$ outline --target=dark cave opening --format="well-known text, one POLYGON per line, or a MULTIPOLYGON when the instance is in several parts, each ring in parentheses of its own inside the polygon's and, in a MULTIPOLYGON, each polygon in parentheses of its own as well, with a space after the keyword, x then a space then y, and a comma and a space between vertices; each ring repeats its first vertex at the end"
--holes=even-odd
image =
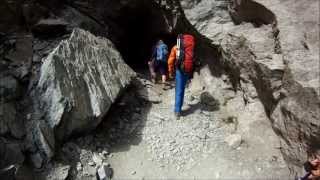
POLYGON ((137 6, 133 7, 128 6, 121 9, 121 15, 117 17, 115 21, 122 31, 119 36, 118 40, 115 44, 122 55, 126 63, 137 72, 141 72, 147 70, 147 62, 150 58, 152 53, 152 48, 160 38, 167 44, 169 51, 176 42, 176 34, 170 32, 168 25, 164 16, 160 9, 156 7, 152 2, 145 1, 144 3, 137 6))

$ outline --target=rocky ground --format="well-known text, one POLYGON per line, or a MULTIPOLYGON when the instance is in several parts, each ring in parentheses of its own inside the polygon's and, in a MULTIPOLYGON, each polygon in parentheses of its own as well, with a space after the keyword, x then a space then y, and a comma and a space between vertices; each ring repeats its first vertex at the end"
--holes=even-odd
MULTIPOLYGON (((142 75, 130 89, 129 93, 120 98, 117 104, 110 111, 108 116, 95 132, 87 136, 73 140, 65 144, 57 157, 57 161, 64 162, 68 165, 65 169, 71 179, 95 179, 97 170, 103 166, 107 167, 106 173, 112 172, 113 179, 122 179, 131 178, 140 179, 163 178, 190 178, 194 179, 213 178, 289 178, 288 168, 279 151, 279 141, 263 114, 246 112, 246 108, 242 103, 243 99, 241 94, 236 94, 227 89, 221 90, 230 95, 226 102, 221 102, 207 93, 205 87, 200 87, 191 82, 186 91, 186 102, 183 108, 183 116, 180 120, 176 120, 172 113, 174 94, 174 86, 162 91, 162 86, 158 84, 154 85, 142 75), (234 114, 230 108, 237 104, 239 108, 244 108, 241 116, 234 114)), ((261 104, 254 103, 246 106, 262 107, 261 104)))

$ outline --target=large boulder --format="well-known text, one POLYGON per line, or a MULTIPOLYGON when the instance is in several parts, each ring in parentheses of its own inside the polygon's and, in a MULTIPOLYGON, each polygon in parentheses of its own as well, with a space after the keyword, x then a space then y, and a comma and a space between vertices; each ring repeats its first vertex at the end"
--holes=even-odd
POLYGON ((44 115, 43 118, 54 131, 55 135, 59 140, 63 140, 73 135, 87 132, 95 128, 101 121, 114 101, 129 83, 135 74, 124 62, 121 56, 112 43, 108 39, 97 37, 84 30, 78 29, 74 29, 69 39, 62 41, 48 56, 45 60, 41 68, 40 78, 34 93, 40 96, 38 102, 40 111, 44 115))

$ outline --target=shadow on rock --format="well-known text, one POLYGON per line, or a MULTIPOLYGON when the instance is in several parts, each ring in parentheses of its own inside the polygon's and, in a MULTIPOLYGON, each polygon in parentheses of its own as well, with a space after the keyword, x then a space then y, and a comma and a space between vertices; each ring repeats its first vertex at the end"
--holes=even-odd
POLYGON ((142 141, 141 132, 145 125, 146 117, 150 110, 152 103, 158 103, 158 101, 154 99, 148 99, 149 95, 148 89, 152 88, 146 79, 141 78, 134 81, 131 87, 128 88, 126 92, 119 100, 110 110, 104 122, 98 130, 102 133, 106 133, 108 138, 108 142, 115 148, 112 149, 116 152, 129 150, 131 145, 137 145, 142 141))
POLYGON ((60 162, 65 162, 71 166, 69 173, 68 179, 95 178, 99 172, 96 170, 106 170, 104 169, 112 170, 108 162, 108 158, 112 157, 113 153, 127 151, 129 151, 132 145, 138 145, 142 139, 142 134, 141 132, 145 125, 146 117, 149 111, 153 101, 148 101, 146 97, 148 97, 149 81, 148 81, 142 77, 134 80, 132 84, 126 90, 121 97, 118 98, 109 110, 107 115, 97 129, 85 136, 79 138, 73 139, 66 143, 56 157, 55 161, 60 162))
POLYGON ((202 92, 198 100, 196 99, 192 101, 196 101, 196 103, 192 103, 192 102, 188 104, 189 108, 183 111, 183 116, 187 116, 194 113, 198 110, 200 109, 202 111, 206 111, 210 112, 217 111, 220 109, 220 102, 211 95, 210 94, 209 92, 202 92))

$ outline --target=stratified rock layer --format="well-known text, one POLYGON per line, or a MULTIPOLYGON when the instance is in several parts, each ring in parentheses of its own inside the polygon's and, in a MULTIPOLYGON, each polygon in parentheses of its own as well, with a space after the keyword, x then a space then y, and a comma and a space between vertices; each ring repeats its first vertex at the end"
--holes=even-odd
POLYGON ((109 40, 95 37, 89 33, 79 29, 75 29, 69 39, 61 42, 57 48, 49 55, 42 66, 40 79, 38 85, 38 89, 41 94, 41 101, 47 112, 46 119, 51 128, 56 128, 59 132, 59 137, 65 137, 77 132, 79 133, 94 128, 101 120, 108 110, 112 103, 118 96, 121 90, 127 86, 134 75, 134 73, 123 61, 120 55, 109 40))
MULTIPOLYGON (((201 0, 196 3, 184 0, 182 4, 188 19, 200 32, 212 41, 212 45, 220 47, 222 57, 220 61, 226 72, 231 77, 235 88, 245 93, 244 99, 249 104, 256 101, 261 101, 276 133, 279 135, 285 160, 291 165, 293 172, 298 172, 306 159, 308 152, 319 148, 320 138, 319 130, 320 126, 319 90, 320 86, 319 57, 319 2, 315 0, 288 1, 272 0, 236 0, 229 2, 225 0, 201 0)), ((207 61, 208 66, 215 66, 214 61, 207 61)), ((209 82, 208 86, 215 86, 209 82)))

